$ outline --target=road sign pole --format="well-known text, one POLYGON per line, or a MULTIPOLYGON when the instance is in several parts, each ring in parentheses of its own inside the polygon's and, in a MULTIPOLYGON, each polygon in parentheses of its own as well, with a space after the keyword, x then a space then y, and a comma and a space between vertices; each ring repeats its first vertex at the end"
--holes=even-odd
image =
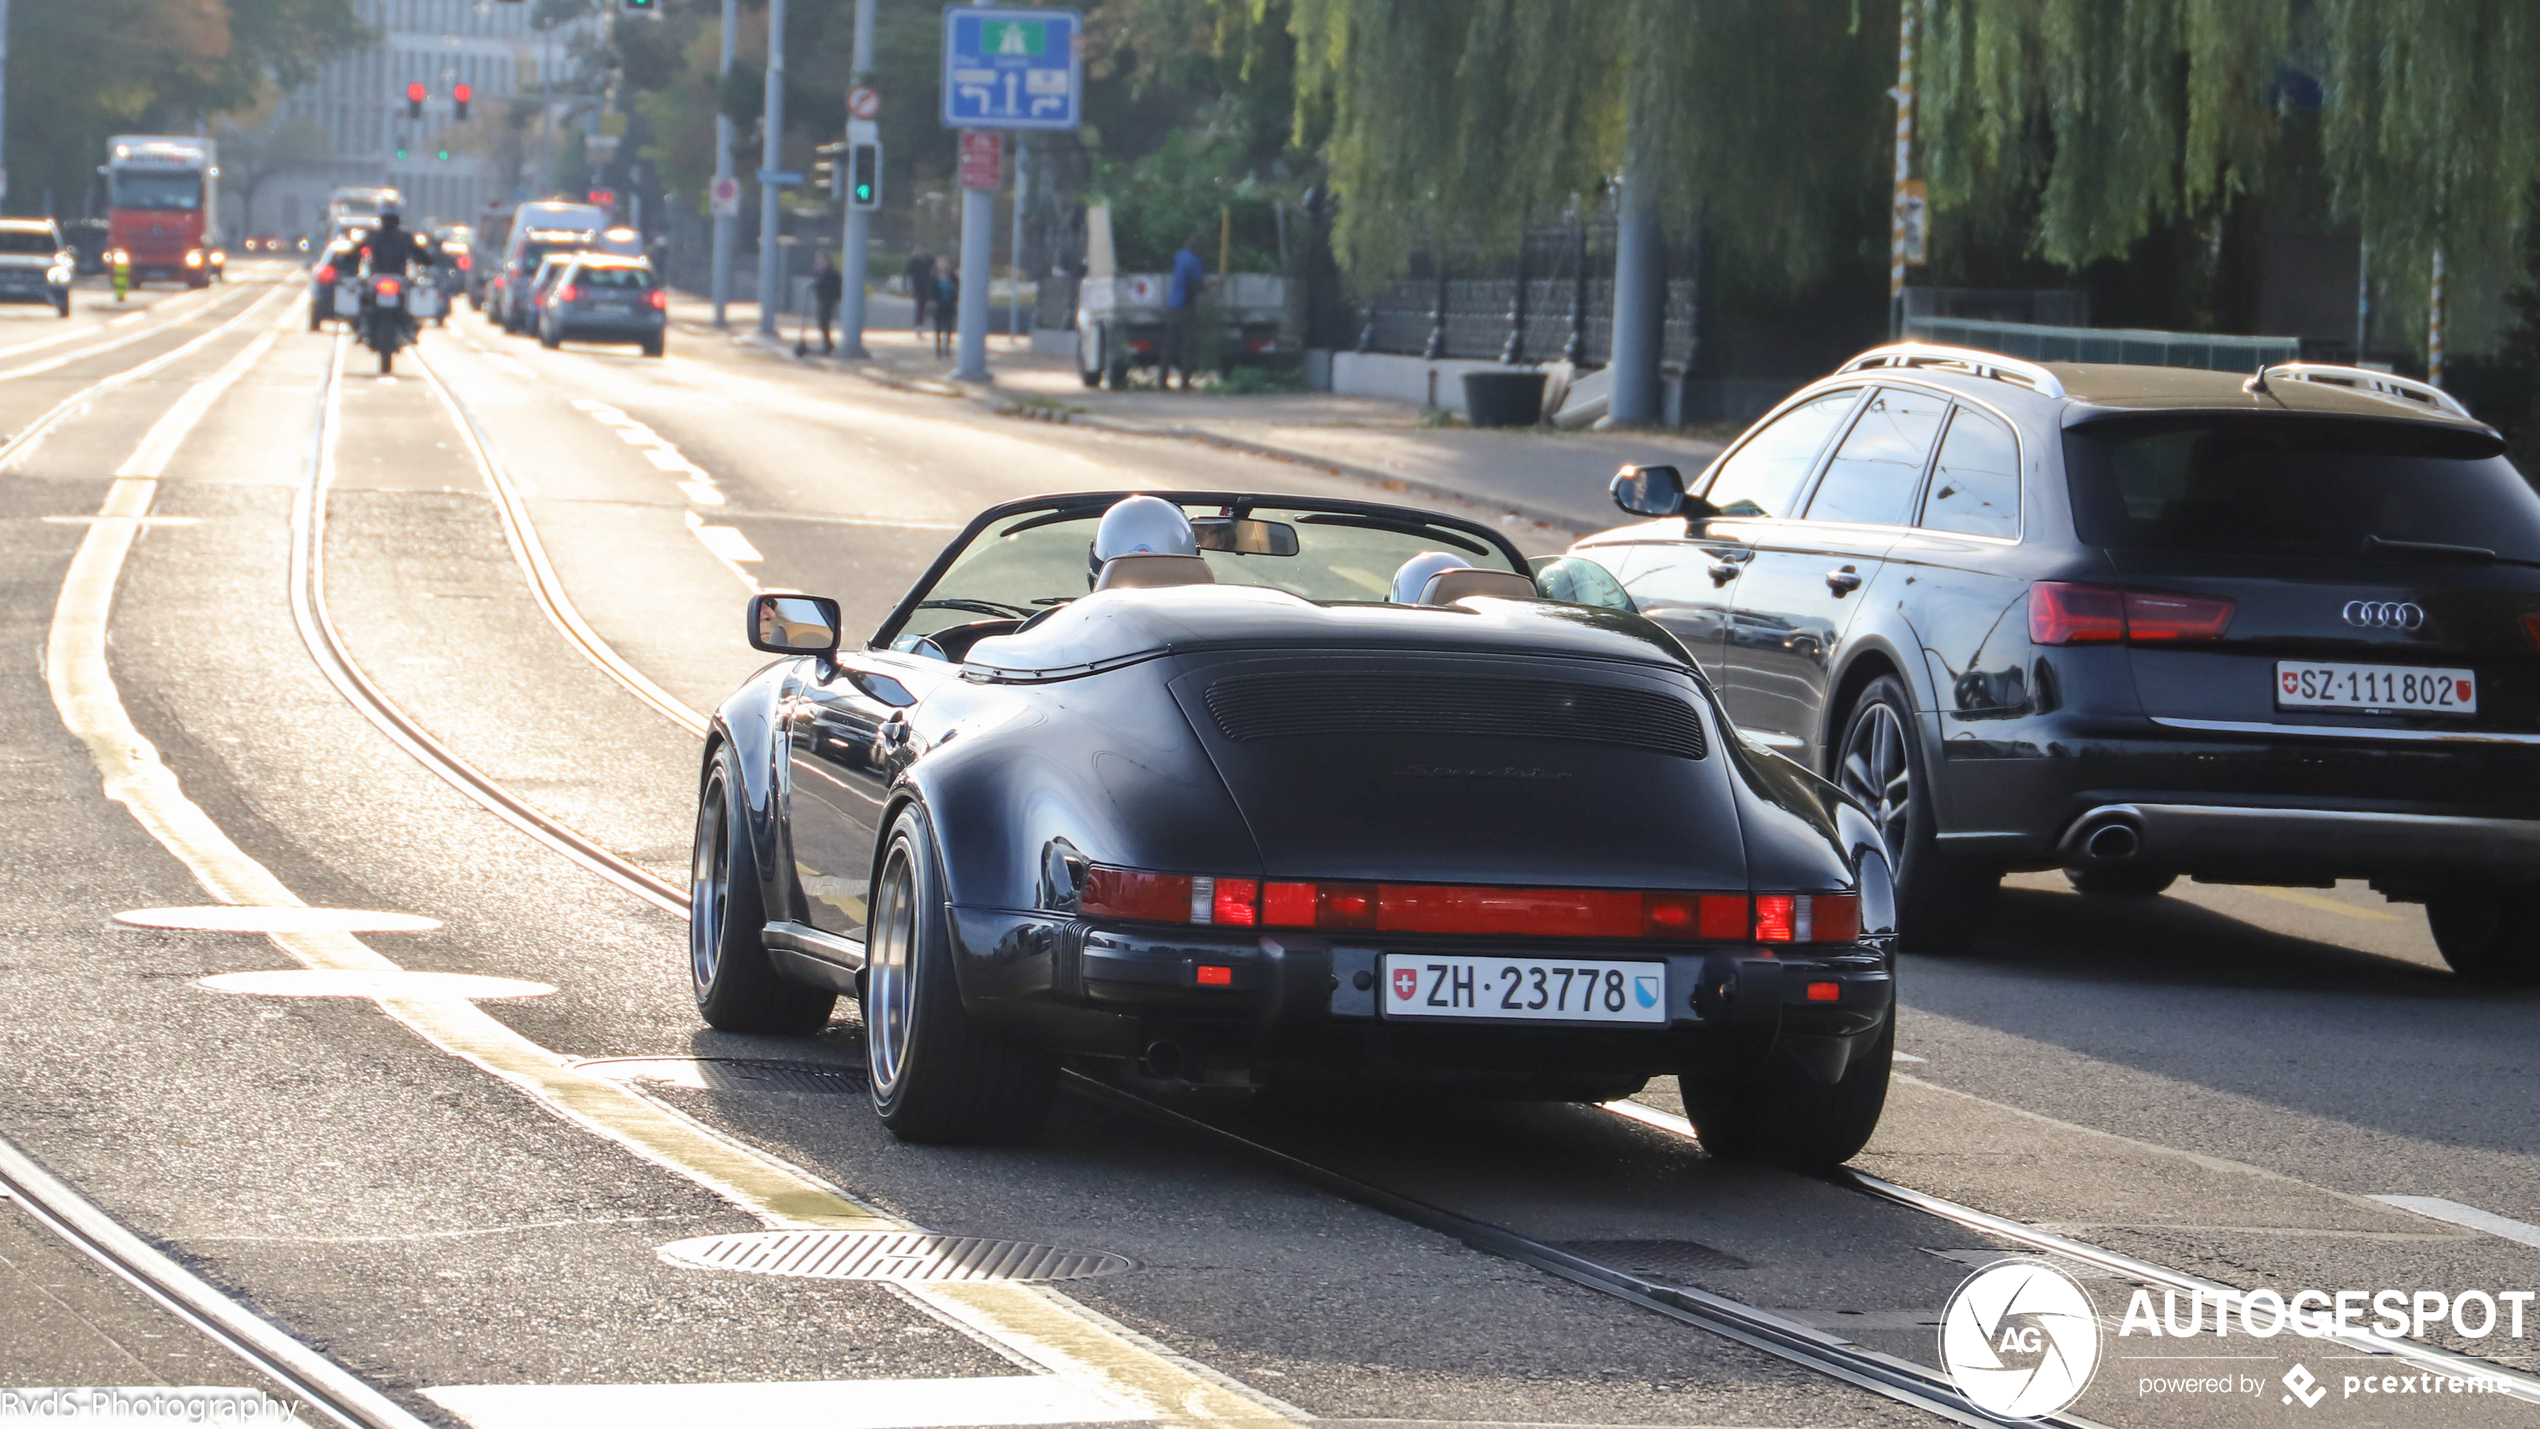
POLYGON ((760 184, 761 224, 758 287, 759 315, 758 332, 774 337, 785 278, 779 272, 780 186, 767 176, 780 170, 784 117, 784 29, 786 21, 786 0, 769 0, 769 51, 764 92, 764 128, 760 184))
POLYGON ((1014 190, 1011 221, 1012 235, 1009 257, 1010 283, 1009 306, 1009 339, 1019 341, 1024 335, 1020 313, 1020 295, 1023 273, 1024 220, 1028 189, 1024 134, 1017 133, 1014 143, 1014 190))
MULTIPOLYGON (((841 191, 848 191, 842 248, 841 343, 844 356, 860 360, 869 356, 863 343, 868 275, 868 251, 871 210, 855 202, 850 186, 853 174, 852 147, 839 158, 850 167, 840 178, 841 191)), ((856 0, 850 82, 851 92, 869 85, 872 73, 874 38, 873 0, 856 0)), ((867 116, 852 116, 870 122, 867 116)))
MULTIPOLYGON (((732 274, 737 234, 737 215, 717 209, 713 215, 713 247, 711 289, 714 325, 719 329, 728 327, 726 311, 730 298, 732 274)), ((721 112, 720 86, 715 124, 716 146, 715 178, 718 185, 734 179, 734 127, 730 118, 721 112)), ((719 74, 727 77, 734 63, 737 22, 737 0, 722 0, 719 74)))
MULTIPOLYGON (((961 205, 957 367, 954 375, 957 380, 988 381, 992 379, 986 364, 985 329, 992 261, 993 191, 963 185, 961 205)), ((973 6, 985 7, 989 0, 972 0, 973 6)))

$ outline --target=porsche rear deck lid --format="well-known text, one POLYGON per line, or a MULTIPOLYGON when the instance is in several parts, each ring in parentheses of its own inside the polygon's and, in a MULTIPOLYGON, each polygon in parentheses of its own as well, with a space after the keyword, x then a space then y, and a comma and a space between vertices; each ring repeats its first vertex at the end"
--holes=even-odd
POLYGON ((1319 604, 1267 586, 1217 585, 1100 592, 1077 599, 1013 634, 983 639, 969 649, 962 676, 980 683, 1023 683, 1073 678, 1177 652, 1216 648, 1408 648, 1496 653, 1536 653, 1684 669, 1681 652, 1636 617, 1587 607, 1541 602, 1480 600, 1469 606, 1407 607, 1377 603, 1319 604))

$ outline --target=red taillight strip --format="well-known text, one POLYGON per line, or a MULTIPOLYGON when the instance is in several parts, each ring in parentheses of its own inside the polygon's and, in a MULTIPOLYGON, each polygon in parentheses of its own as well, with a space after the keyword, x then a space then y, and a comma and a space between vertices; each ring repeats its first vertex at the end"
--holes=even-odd
POLYGON ((2228 629, 2236 607, 2230 599, 2126 590, 2064 582, 2040 581, 2031 586, 2028 619, 2032 643, 2057 646, 2096 643, 2120 643, 2220 638, 2228 629))
POLYGON ((1079 913, 1088 918, 1194 925, 1311 929, 1323 931, 1717 942, 1850 943, 1860 936, 1857 894, 1736 894, 1412 884, 1318 883, 1156 873, 1092 864, 1079 896, 1079 913))

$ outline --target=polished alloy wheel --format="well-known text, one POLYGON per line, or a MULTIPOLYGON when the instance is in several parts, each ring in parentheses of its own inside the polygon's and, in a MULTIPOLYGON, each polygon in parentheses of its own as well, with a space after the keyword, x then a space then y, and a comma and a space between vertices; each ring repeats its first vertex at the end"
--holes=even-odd
POLYGON ((904 1068, 908 1031, 913 1015, 913 961, 917 945, 916 902, 907 847, 902 843, 891 848, 870 917, 863 1009, 871 1079, 877 1095, 895 1086, 904 1068))
POLYGON ((702 998, 711 986, 721 959, 725 903, 728 895, 729 855, 728 802, 720 779, 709 784, 700 814, 701 826, 692 857, 690 935, 692 974, 698 995, 702 998))
POLYGON ((1893 707, 1883 701, 1872 701, 1857 711, 1847 735, 1839 772, 1839 785, 1868 809, 1889 849, 1901 852, 1907 845, 1912 809, 1910 762, 1904 727, 1893 707))

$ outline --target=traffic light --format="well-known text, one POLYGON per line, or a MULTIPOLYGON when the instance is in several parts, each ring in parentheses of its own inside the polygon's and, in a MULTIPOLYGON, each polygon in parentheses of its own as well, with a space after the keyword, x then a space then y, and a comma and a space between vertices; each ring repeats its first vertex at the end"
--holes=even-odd
POLYGON ((451 151, 445 148, 437 151, 437 157, 439 161, 446 162, 451 158, 451 151))
POLYGON ((842 142, 820 145, 815 151, 817 158, 813 167, 814 183, 825 192, 835 196, 842 192, 842 179, 839 169, 839 159, 847 146, 842 142))
POLYGON ((461 82, 454 87, 453 94, 455 120, 463 122, 469 118, 469 106, 472 95, 472 86, 461 82))
POLYGON ((406 87, 407 109, 407 117, 411 120, 421 120, 423 113, 423 106, 426 95, 426 86, 421 82, 412 82, 406 87))
POLYGON ((882 150, 879 141, 860 141, 850 145, 847 197, 851 208, 874 209, 879 207, 882 166, 882 150))
POLYGON ((621 13, 628 15, 654 15, 660 10, 658 0, 621 0, 621 13))

